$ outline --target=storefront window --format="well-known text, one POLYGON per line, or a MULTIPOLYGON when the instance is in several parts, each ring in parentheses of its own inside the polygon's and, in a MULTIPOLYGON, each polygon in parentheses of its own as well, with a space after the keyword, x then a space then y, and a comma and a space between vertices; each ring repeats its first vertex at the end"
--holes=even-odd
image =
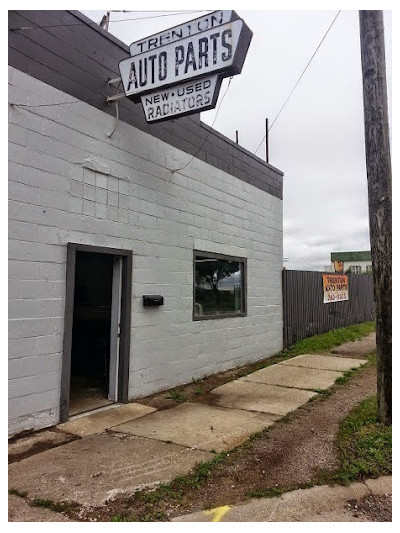
POLYGON ((194 319, 219 318, 237 316, 244 316, 246 312, 245 305, 245 293, 246 261, 244 258, 229 257, 218 254, 207 253, 203 252, 194 252, 194 308, 193 313, 194 319))

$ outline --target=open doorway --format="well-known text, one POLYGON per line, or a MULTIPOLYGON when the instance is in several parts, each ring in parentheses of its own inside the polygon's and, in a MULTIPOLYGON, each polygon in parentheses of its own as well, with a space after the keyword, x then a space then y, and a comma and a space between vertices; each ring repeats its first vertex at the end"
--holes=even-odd
POLYGON ((130 319, 131 253, 127 251, 79 245, 70 243, 68 247, 67 266, 67 288, 60 419, 64 421, 70 417, 118 402, 127 401, 129 342, 130 319))
POLYGON ((77 252, 76 257, 72 340, 71 363, 70 401, 69 412, 70 416, 112 403, 109 395, 110 349, 113 269, 113 263, 114 259, 112 255, 86 252, 77 252))

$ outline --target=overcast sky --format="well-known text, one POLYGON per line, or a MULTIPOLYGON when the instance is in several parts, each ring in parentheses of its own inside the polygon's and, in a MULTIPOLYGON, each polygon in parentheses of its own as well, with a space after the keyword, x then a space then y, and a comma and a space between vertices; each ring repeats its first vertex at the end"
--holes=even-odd
MULTIPOLYGON (((367 182, 366 178, 358 10, 342 10, 293 94, 269 133, 269 163, 284 172, 284 265, 289 269, 322 270, 330 263, 330 253, 337 251, 369 250, 367 182)), ((217 117, 213 127, 234 141, 238 129, 240 145, 261 158, 265 159, 265 143, 257 150, 265 134, 265 118, 271 125, 337 13, 339 8, 332 10, 236 10, 253 32, 253 39, 241 74, 233 78, 216 117, 217 110, 228 83, 224 80, 216 109, 201 114, 201 119, 210 125, 217 117)), ((174 16, 163 16, 166 12, 147 12, 111 13, 110 32, 127 44, 201 15, 193 12, 174 16)), ((391 11, 384 11, 389 107, 391 95, 391 11)), ((105 11, 81 11, 98 23, 105 11)))

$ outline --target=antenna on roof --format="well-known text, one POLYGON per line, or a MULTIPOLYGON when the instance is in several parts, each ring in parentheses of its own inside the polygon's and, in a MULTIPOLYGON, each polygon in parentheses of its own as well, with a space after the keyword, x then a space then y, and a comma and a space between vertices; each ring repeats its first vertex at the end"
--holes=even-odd
POLYGON ((100 22, 100 27, 104 28, 107 32, 108 30, 110 18, 110 11, 106 11, 106 13, 102 18, 100 22))
POLYGON ((111 11, 106 11, 106 13, 102 18, 99 25, 107 31, 108 31, 109 27, 110 19, 110 13, 113 12, 120 12, 125 13, 129 11, 125 10, 109 10, 111 11))

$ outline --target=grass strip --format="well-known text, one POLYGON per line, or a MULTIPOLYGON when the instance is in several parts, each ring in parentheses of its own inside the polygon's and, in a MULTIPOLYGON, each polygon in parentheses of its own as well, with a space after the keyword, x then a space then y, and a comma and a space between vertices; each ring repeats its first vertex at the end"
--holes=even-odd
POLYGON ((363 401, 341 422, 337 438, 337 445, 340 453, 341 467, 333 477, 332 482, 347 484, 357 480, 391 474, 392 470, 392 429, 377 422, 377 396, 370 396, 363 401))
POLYGON ((358 340, 367 335, 375 331, 375 322, 367 322, 337 329, 298 341, 290 347, 283 351, 283 353, 292 356, 308 353, 315 353, 328 351, 344 343, 358 340))

